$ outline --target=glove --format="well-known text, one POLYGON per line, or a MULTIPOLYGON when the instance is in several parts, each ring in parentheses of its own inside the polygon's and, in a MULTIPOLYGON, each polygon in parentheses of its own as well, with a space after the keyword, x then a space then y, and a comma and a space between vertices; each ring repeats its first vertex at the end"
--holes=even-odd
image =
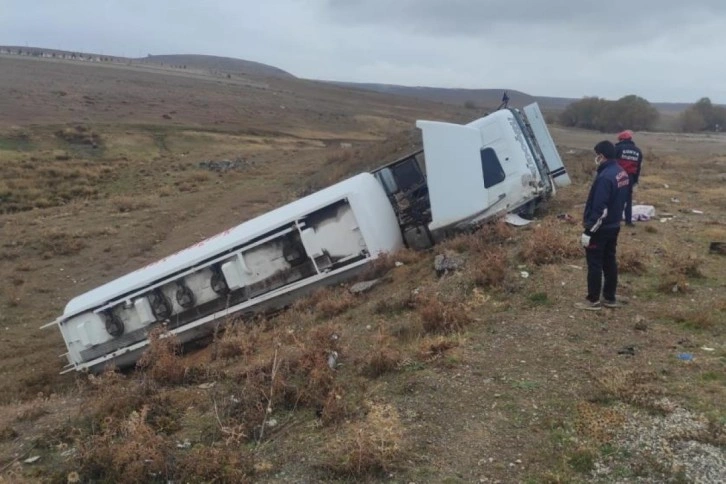
POLYGON ((586 234, 588 233, 583 233, 580 238, 580 242, 583 248, 587 248, 590 244, 591 239, 591 235, 586 234))

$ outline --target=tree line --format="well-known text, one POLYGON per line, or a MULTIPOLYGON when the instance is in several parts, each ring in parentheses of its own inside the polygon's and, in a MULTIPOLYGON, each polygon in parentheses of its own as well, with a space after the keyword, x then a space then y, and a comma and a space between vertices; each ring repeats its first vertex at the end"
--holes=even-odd
MULTIPOLYGON (((639 131, 656 129, 660 118, 659 111, 645 99, 634 94, 612 101, 596 97, 586 97, 570 104, 559 116, 559 122, 565 126, 596 130, 603 132, 615 132, 625 129, 630 129, 639 131)), ((714 105, 709 98, 704 97, 679 114, 672 127, 684 132, 721 131, 726 127, 726 107, 714 105)))

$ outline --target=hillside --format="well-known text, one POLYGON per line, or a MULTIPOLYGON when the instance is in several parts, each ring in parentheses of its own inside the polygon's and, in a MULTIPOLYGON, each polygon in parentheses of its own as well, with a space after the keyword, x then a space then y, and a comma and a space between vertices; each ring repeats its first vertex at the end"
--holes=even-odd
POLYGON ((552 134, 574 183, 544 206, 533 224, 519 230, 498 223, 423 252, 403 251, 380 260, 364 278, 381 280, 368 293, 352 294, 348 283, 321 291, 272 316, 230 320, 212 339, 180 349, 171 338, 156 341, 138 369, 100 375, 60 374, 65 346, 57 328, 39 329, 57 317, 70 298, 320 188, 420 147, 416 119, 468 122, 483 113, 460 106, 297 79, 230 77, 159 66, 8 56, 0 58, 0 325, 0 482, 543 482, 724 482, 726 478, 726 315, 726 256, 708 250, 711 242, 726 241, 726 135, 638 134, 646 158, 636 202, 655 206, 658 218, 622 231, 619 244, 620 290, 631 302, 619 310, 579 313, 572 306, 583 297, 585 274, 578 221, 592 176, 592 148, 603 134, 553 127, 552 134), (462 256, 466 261, 455 271, 439 276, 432 265, 438 254, 462 256))
POLYGON ((197 55, 182 54, 178 55, 152 55, 134 60, 143 64, 153 64, 183 66, 187 68, 204 69, 226 73, 245 75, 255 77, 295 78, 295 76, 281 69, 261 63, 240 59, 207 55, 197 55))

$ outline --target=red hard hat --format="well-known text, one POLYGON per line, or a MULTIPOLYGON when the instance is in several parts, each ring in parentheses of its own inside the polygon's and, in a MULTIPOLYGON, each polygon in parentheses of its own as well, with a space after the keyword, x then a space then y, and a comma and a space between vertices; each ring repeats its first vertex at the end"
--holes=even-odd
POLYGON ((632 139, 633 133, 631 130, 624 130, 618 134, 618 140, 627 140, 632 139))

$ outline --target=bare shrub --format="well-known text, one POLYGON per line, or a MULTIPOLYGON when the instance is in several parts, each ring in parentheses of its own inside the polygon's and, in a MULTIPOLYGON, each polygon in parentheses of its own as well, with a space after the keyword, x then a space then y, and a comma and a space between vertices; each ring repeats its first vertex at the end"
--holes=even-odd
POLYGON ((414 296, 409 292, 405 293, 401 293, 392 295, 378 301, 374 306, 373 310, 376 314, 391 315, 414 309, 416 305, 414 296))
POLYGON ((663 394, 663 389, 658 383, 655 372, 637 370, 626 370, 610 367, 601 369, 593 375, 595 396, 593 400, 600 400, 604 401, 615 399, 652 410, 661 411, 665 410, 660 402, 660 398, 663 394))
POLYGON ((470 263, 475 283, 479 286, 484 287, 502 287, 509 273, 509 263, 506 251, 500 247, 492 246, 489 250, 478 253, 470 263))
POLYGON ((0 442, 3 442, 13 440, 19 436, 16 430, 9 425, 5 425, 0 428, 0 442))
POLYGON ((254 455, 243 447, 195 447, 179 459, 174 471, 175 479, 181 482, 228 482, 241 483, 252 482, 251 478, 254 474, 255 468, 254 455))
POLYGON ((582 249, 568 233, 561 230, 561 226, 556 225, 552 223, 543 223, 531 229, 532 230, 524 240, 520 252, 520 256, 524 261, 539 265, 558 263, 573 257, 582 256, 582 249))
POLYGON ((354 476, 376 475, 389 470, 399 461, 403 454, 403 443, 404 433, 398 412, 392 405, 376 403, 370 403, 368 413, 363 421, 353 423, 328 444, 326 460, 323 465, 329 470, 338 474, 354 476))
POLYGON ((419 348, 419 355, 422 360, 427 361, 433 361, 442 358, 446 353, 449 350, 459 346, 459 342, 449 337, 439 335, 435 336, 428 336, 421 341, 419 348))
POLYGON ((71 256, 77 254, 82 250, 86 248, 87 244, 85 240, 86 234, 80 232, 72 233, 57 229, 51 229, 40 234, 37 240, 36 247, 45 259, 54 256, 71 256))
POLYGON ((687 311, 679 309, 671 310, 664 312, 663 317, 669 319, 671 319, 678 323, 680 323, 689 328, 697 330, 706 330, 715 328, 718 324, 719 320, 717 316, 707 310, 702 309, 698 309, 694 311, 687 311))
POLYGON ((614 408, 604 407, 590 402, 582 401, 577 404, 577 409, 576 430, 581 434, 602 443, 610 442, 615 435, 620 426, 625 422, 625 415, 620 411, 614 408), (607 425, 602 424, 607 421, 607 425))
POLYGON ((118 212, 125 213, 136 211, 142 209, 151 207, 152 203, 149 199, 130 196, 118 196, 111 200, 113 206, 118 212))
POLYGON ((134 411, 127 419, 119 421, 111 417, 106 419, 100 433, 78 441, 76 446, 82 475, 87 478, 97 480, 117 479, 121 475, 127 482, 146 482, 165 475, 168 467, 169 444, 162 437, 156 434, 147 422, 148 408, 143 406, 139 412, 134 411))
POLYGON ((258 350, 260 338, 260 326, 246 326, 244 321, 239 321, 234 324, 228 326, 223 335, 219 340, 217 344, 217 352, 218 356, 224 359, 231 359, 239 357, 249 357, 255 354, 258 350))
POLYGON ((306 299, 295 304, 295 308, 305 307, 313 309, 319 315, 325 318, 331 318, 343 313, 355 305, 357 299, 349 291, 339 288, 324 288, 315 292, 306 299))
POLYGON ((418 312, 422 322, 424 330, 428 333, 440 333, 445 334, 460 331, 472 321, 465 308, 460 302, 443 300, 440 295, 434 293, 422 295, 417 301, 418 312))
POLYGON ((386 253, 380 255, 370 263, 364 271, 359 275, 358 280, 368 280, 377 279, 383 277, 395 267, 395 262, 398 260, 395 254, 390 254, 386 253))
POLYGON ((180 345, 175 335, 166 331, 163 327, 157 327, 149 333, 149 347, 144 353, 138 361, 136 366, 146 374, 152 380, 161 384, 177 384, 183 382, 185 374, 185 368, 182 364, 179 355, 180 349, 180 345))
POLYGON ((390 336, 380 331, 378 332, 373 347, 366 355, 364 360, 363 371, 367 376, 374 378, 388 372, 393 371, 397 368, 402 359, 402 355, 390 336))
POLYGON ((641 275, 647 272, 649 257, 644 251, 636 247, 627 245, 618 251, 618 271, 624 273, 629 273, 637 275, 641 275))

